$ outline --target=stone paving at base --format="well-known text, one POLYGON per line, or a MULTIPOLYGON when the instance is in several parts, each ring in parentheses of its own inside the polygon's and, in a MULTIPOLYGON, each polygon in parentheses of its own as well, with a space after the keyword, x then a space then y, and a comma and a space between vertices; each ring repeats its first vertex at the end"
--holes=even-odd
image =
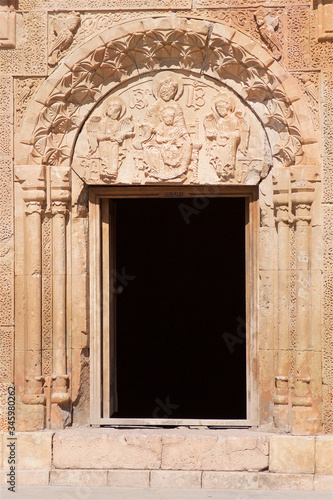
POLYGON ((47 486, 45 487, 18 487, 15 493, 10 492, 4 488, 0 488, 0 500, 107 500, 209 500, 251 500, 253 499, 268 500, 333 500, 333 492, 305 491, 278 491, 256 490, 252 491, 228 490, 213 490, 155 489, 117 488, 95 487, 97 488, 79 487, 57 487, 47 486))

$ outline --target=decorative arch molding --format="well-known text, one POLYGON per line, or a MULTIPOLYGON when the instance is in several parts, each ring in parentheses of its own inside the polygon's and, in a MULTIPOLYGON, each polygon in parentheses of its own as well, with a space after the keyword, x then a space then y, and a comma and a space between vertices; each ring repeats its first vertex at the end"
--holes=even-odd
POLYGON ((159 17, 129 22, 110 29, 92 39, 74 52, 50 75, 37 92, 25 118, 21 131, 21 153, 15 164, 70 166, 76 138, 83 124, 95 106, 109 93, 127 79, 161 69, 179 69, 213 78, 226 85, 242 98, 262 122, 271 146, 274 167, 318 164, 317 139, 309 112, 295 81, 267 51, 247 36, 227 26, 202 20, 166 17, 159 17))

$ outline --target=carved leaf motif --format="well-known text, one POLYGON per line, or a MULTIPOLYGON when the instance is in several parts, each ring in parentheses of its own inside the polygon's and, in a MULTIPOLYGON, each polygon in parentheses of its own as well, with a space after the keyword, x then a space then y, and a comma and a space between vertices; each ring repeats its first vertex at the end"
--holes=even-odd
POLYGON ((172 58, 170 59, 176 58, 180 56, 183 48, 183 40, 185 31, 181 30, 174 30, 170 32, 156 31, 151 31, 147 32, 145 38, 145 42, 159 58, 172 58))
POLYGON ((301 154, 302 150, 300 141, 295 137, 291 136, 287 133, 285 133, 280 135, 280 139, 273 148, 273 155, 283 166, 287 167, 293 164, 295 159, 295 154, 301 154))
POLYGON ((69 154, 69 148, 63 145, 65 134, 76 128, 79 124, 79 119, 73 115, 75 109, 72 104, 58 103, 46 108, 42 116, 41 126, 35 130, 35 137, 34 150, 32 155, 35 160, 40 157, 42 157, 42 162, 54 165, 60 164, 68 158, 69 154))
POLYGON ((73 72, 76 73, 85 72, 89 73, 91 81, 93 81, 96 87, 97 87, 112 75, 112 69, 108 65, 106 59, 106 50, 104 46, 93 51, 88 58, 82 61, 73 67, 73 72))
POLYGON ((247 86, 246 91, 247 95, 247 99, 251 101, 258 101, 262 102, 266 101, 270 93, 270 90, 265 83, 260 80, 258 80, 254 78, 255 79, 249 79, 247 82, 247 86))
POLYGON ((49 134, 51 135, 43 136, 40 135, 36 141, 34 149, 32 156, 35 159, 39 159, 40 156, 42 164, 50 164, 55 165, 63 163, 68 156, 69 152, 69 148, 66 157, 66 146, 65 149, 62 145, 63 139, 63 135, 49 134))
POLYGON ((55 116, 53 122, 53 130, 55 134, 65 134, 75 129, 79 126, 79 119, 73 115, 73 105, 69 103, 68 105, 64 104, 59 106, 58 112, 55 116))
POLYGON ((193 45, 189 46, 189 43, 193 43, 193 39, 189 41, 186 33, 182 30, 176 30, 171 32, 163 31, 149 31, 143 36, 136 36, 136 42, 135 47, 132 40, 131 43, 133 46, 132 52, 135 58, 135 61, 138 67, 142 66, 150 69, 158 63, 161 65, 170 65, 171 60, 184 65, 189 63, 184 61, 184 58, 188 59, 189 56, 195 52, 196 54, 200 53, 200 47, 193 45))
POLYGON ((77 86, 83 80, 88 76, 85 72, 80 73, 76 72, 74 73, 69 71, 63 78, 59 85, 55 90, 50 96, 48 100, 48 106, 52 105, 52 104, 66 101, 70 101, 76 104, 75 100, 71 99, 71 97, 77 86))
POLYGON ((104 66, 111 61, 119 67, 128 68, 135 67, 135 61, 129 44, 127 40, 117 40, 107 46, 103 63, 104 66))
POLYGON ((213 36, 206 48, 206 36, 191 31, 154 29, 130 34, 99 47, 83 60, 78 62, 61 80, 49 98, 47 105, 50 111, 43 111, 34 134, 32 156, 36 162, 52 161, 60 164, 68 158, 68 148, 57 135, 64 137, 67 132, 79 126, 79 105, 94 102, 100 98, 103 86, 108 81, 121 81, 124 75, 129 75, 141 68, 152 70, 169 66, 173 64, 181 68, 189 69, 202 66, 204 59, 209 67, 222 78, 227 78, 233 81, 237 90, 240 86, 247 95, 248 100, 265 103, 267 110, 263 120, 267 126, 275 129, 281 136, 276 148, 281 152, 281 161, 289 165, 293 163, 295 156, 300 151, 301 137, 292 109, 283 92, 278 90, 270 91, 270 86, 276 87, 279 83, 276 77, 259 61, 237 44, 221 37, 213 36), (60 107, 63 102, 67 102, 67 107, 60 107))
POLYGON ((98 83, 94 81, 94 74, 90 75, 89 73, 81 73, 77 75, 78 80, 78 84, 74 87, 68 99, 71 103, 83 104, 94 101, 100 96, 101 92, 98 83))
POLYGON ((56 165, 61 165, 69 159, 70 155, 70 148, 66 145, 61 145, 61 148, 54 145, 52 140, 50 140, 43 157, 43 164, 56 165))
POLYGON ((287 123, 283 115, 276 113, 267 111, 263 117, 262 118, 263 123, 267 126, 277 131, 278 132, 284 131, 287 127, 287 123))

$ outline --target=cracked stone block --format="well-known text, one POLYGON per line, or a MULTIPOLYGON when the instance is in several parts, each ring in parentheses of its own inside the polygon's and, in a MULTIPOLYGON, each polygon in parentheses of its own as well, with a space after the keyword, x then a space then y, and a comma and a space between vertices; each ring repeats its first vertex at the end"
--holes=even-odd
POLYGON ((112 429, 104 430, 95 429, 88 432, 84 430, 73 431, 69 432, 63 431, 55 434, 53 445, 53 464, 55 468, 67 469, 155 469, 160 468, 161 460, 161 438, 157 435, 152 435, 144 431, 141 433, 112 429))
POLYGON ((162 464, 162 469, 195 470, 238 471, 256 471, 268 469, 268 440, 263 436, 250 432, 238 435, 235 433, 231 434, 227 433, 219 434, 196 435, 166 436, 162 438, 163 447, 162 464))

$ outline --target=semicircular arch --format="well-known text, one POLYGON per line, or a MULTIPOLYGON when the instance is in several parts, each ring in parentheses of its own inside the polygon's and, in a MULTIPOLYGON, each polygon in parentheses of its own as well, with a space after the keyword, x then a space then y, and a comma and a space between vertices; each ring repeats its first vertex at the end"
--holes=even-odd
POLYGON ((89 41, 67 57, 39 88, 27 112, 21 131, 21 142, 24 146, 19 162, 23 164, 33 164, 70 165, 74 144, 80 129, 92 110, 101 100, 121 83, 132 77, 164 69, 176 69, 187 70, 194 74, 205 75, 225 84, 243 99, 263 123, 272 151, 274 166, 288 166, 300 163, 313 164, 317 162, 318 148, 314 147, 317 140, 310 114, 295 80, 267 51, 247 36, 234 29, 218 23, 184 18, 157 17, 128 22, 109 29, 89 41))

